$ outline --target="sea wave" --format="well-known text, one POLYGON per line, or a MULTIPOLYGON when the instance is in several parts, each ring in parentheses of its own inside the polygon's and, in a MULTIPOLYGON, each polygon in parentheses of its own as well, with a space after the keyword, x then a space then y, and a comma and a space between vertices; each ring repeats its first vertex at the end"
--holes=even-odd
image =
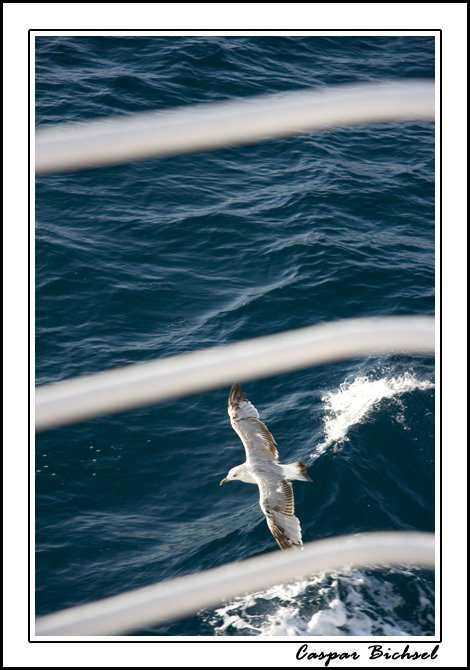
POLYGON ((405 568, 389 571, 396 582, 389 580, 386 572, 353 570, 348 571, 321 573, 311 577, 271 588, 234 599, 210 613, 204 612, 200 616, 211 625, 216 635, 288 636, 364 636, 409 636, 434 634, 433 592, 432 579, 425 571, 405 568), (396 581, 408 583, 410 590, 409 601, 405 602, 396 581), (407 608, 413 609, 414 621, 406 620, 407 608))
POLYGON ((374 371, 366 375, 362 375, 341 383, 339 388, 325 393, 321 399, 323 404, 324 414, 323 419, 324 441, 319 444, 311 455, 312 460, 316 459, 329 448, 334 447, 339 448, 348 438, 348 434, 351 428, 362 422, 367 421, 380 406, 383 400, 395 398, 396 415, 400 418, 403 405, 400 399, 405 394, 414 390, 424 391, 434 388, 434 383, 427 379, 419 379, 414 372, 406 372, 400 375, 381 376, 374 371))

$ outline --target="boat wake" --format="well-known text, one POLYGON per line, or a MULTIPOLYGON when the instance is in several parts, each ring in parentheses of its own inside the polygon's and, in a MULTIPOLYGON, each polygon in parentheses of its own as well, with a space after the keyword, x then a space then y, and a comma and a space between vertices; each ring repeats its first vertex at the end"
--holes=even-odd
POLYGON ((414 373, 406 372, 400 375, 375 378, 374 373, 364 376, 359 376, 350 381, 346 381, 340 385, 339 389, 327 392, 322 396, 323 410, 323 425, 324 439, 310 456, 313 461, 331 447, 337 447, 348 440, 348 433, 352 427, 367 420, 385 399, 394 399, 396 404, 397 412, 395 417, 397 421, 404 422, 401 396, 411 391, 418 390, 426 390, 434 388, 434 383, 424 379, 418 379, 414 373))
POLYGON ((282 636, 408 636, 434 635, 434 615, 432 578, 423 570, 402 568, 384 571, 374 570, 362 571, 358 570, 323 573, 301 580, 237 598, 210 613, 201 614, 217 635, 282 636), (400 593, 405 585, 407 590, 406 601, 400 593))

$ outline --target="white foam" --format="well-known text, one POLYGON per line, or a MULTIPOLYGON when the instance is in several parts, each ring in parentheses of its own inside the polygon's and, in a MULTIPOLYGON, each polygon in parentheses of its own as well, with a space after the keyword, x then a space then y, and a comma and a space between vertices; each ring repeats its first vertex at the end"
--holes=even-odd
MULTIPOLYGON (((311 454, 312 459, 317 457, 332 445, 338 445, 347 440, 347 436, 351 427, 364 421, 376 409, 384 399, 397 398, 406 393, 413 390, 425 390, 435 387, 432 381, 419 379, 412 373, 407 372, 401 375, 376 378, 375 374, 357 377, 352 381, 343 382, 338 389, 325 393, 322 397, 324 409, 324 441, 316 447, 315 453, 311 454)), ((397 421, 404 423, 403 414, 399 412, 396 417, 397 421)))
POLYGON ((419 606, 414 608, 415 621, 403 621, 399 611, 405 601, 398 591, 399 587, 385 578, 354 570, 335 573, 325 573, 285 585, 276 586, 269 589, 237 598, 214 611, 207 619, 216 635, 294 636, 400 636, 433 634, 432 586, 420 577, 419 573, 408 570, 397 570, 393 573, 410 580, 409 587, 416 591, 415 595, 419 606))

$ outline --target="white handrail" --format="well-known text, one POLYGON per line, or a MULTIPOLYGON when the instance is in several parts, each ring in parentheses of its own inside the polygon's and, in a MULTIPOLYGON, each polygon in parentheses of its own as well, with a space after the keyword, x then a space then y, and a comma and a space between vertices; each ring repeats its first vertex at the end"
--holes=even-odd
POLYGON ((352 319, 322 324, 209 349, 133 365, 37 387, 36 392, 36 429, 41 430, 63 425, 83 419, 128 409, 230 384, 295 370, 306 367, 353 357, 386 353, 426 354, 434 352, 434 318, 422 316, 399 316, 352 319))
POLYGON ((121 163, 148 158, 213 149, 235 144, 245 144, 258 140, 283 137, 337 126, 363 123, 408 120, 434 120, 434 81, 417 79, 332 86, 324 90, 306 90, 255 97, 237 101, 208 103, 159 112, 149 112, 41 128, 36 131, 36 173, 41 174, 121 163))
POLYGON ((166 622, 191 614, 201 609, 214 606, 226 599, 316 573, 348 567, 362 568, 366 566, 411 564, 429 568, 434 566, 434 535, 427 533, 401 532, 384 532, 325 539, 305 544, 303 551, 294 550, 278 551, 173 580, 153 585, 39 618, 36 624, 36 636, 71 635, 112 635, 166 622))

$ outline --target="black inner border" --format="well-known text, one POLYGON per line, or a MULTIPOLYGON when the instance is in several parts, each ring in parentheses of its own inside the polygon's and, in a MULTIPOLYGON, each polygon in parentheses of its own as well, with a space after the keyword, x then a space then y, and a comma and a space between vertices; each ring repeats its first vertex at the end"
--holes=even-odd
MULTIPOLYGON (((440 76, 439 105, 440 117, 440 131, 438 135, 439 147, 440 176, 439 191, 440 196, 439 211, 439 229, 440 251, 439 259, 440 277, 439 281, 442 313, 442 29, 326 29, 319 30, 297 29, 267 30, 274 33, 315 32, 323 33, 330 31, 337 33, 346 32, 391 32, 396 31, 402 33, 436 32, 435 38, 439 40, 440 51, 438 64, 440 76)), ((31 146, 32 140, 30 131, 31 123, 31 75, 31 48, 32 38, 38 33, 45 32, 49 33, 71 31, 131 33, 152 31, 152 29, 77 29, 37 29, 29 28, 28 33, 28 228, 31 233, 31 146)), ((440 511, 440 539, 439 546, 440 568, 439 580, 440 584, 440 623, 439 640, 413 640, 412 644, 442 644, 442 638, 442 433, 442 316, 438 323, 441 343, 439 359, 441 373, 440 378, 439 410, 441 419, 439 435, 440 451, 440 468, 439 479, 441 496, 439 501, 440 511)), ((32 644, 37 643, 57 643, 61 644, 74 643, 131 643, 135 640, 48 640, 31 639, 31 535, 28 533, 28 642, 32 644)), ((28 367, 29 371, 28 389, 32 381, 31 354, 31 235, 28 239, 28 367)), ((30 393, 28 396, 28 531, 31 529, 31 404, 30 393)), ((223 32, 232 33, 246 32, 261 33, 262 29, 210 29, 206 30, 182 29, 167 29, 159 32, 190 32, 195 34, 211 32, 218 33, 223 32)), ((300 644, 304 639, 294 640, 224 640, 214 637, 211 641, 219 643, 281 643, 300 644)), ((313 638, 308 644, 370 644, 372 640, 359 640, 327 639, 319 641, 313 638)), ((208 643, 207 639, 199 639, 196 635, 193 640, 181 640, 175 636, 175 640, 146 640, 136 639, 135 642, 154 643, 190 643, 197 642, 208 643)), ((407 644, 403 641, 386 640, 386 645, 407 644)))

